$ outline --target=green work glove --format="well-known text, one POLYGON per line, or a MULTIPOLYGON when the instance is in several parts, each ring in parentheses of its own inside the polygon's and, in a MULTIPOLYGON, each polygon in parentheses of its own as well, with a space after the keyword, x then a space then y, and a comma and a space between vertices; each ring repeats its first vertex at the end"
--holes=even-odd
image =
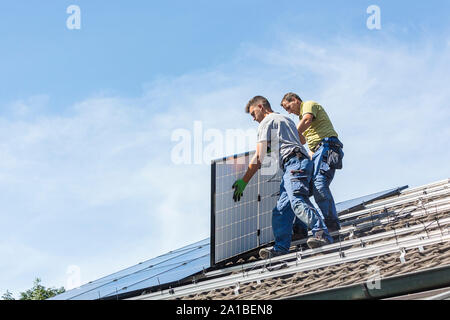
POLYGON ((233 199, 235 202, 239 201, 243 194, 243 192, 247 184, 247 183, 242 180, 243 179, 238 179, 240 180, 235 181, 232 187, 234 189, 235 189, 233 196, 233 199))

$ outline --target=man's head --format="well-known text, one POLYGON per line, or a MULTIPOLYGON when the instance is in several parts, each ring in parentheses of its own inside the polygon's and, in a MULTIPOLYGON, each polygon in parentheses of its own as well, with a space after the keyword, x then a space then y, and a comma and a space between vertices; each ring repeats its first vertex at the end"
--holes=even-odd
POLYGON ((281 106, 290 114, 292 113, 298 115, 300 114, 300 108, 302 101, 300 97, 297 94, 290 92, 286 94, 285 95, 281 102, 281 106))
POLYGON ((260 123, 265 117, 267 115, 273 112, 273 110, 272 110, 269 102, 265 97, 261 96, 255 96, 248 102, 245 109, 246 113, 250 113, 254 120, 260 123))

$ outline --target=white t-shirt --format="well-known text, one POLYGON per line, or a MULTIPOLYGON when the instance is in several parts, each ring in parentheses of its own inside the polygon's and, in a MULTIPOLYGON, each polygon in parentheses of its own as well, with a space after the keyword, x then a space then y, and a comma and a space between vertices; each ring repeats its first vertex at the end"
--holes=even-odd
POLYGON ((290 118, 275 112, 266 116, 259 125, 257 133, 257 143, 267 141, 273 156, 273 152, 278 152, 279 156, 280 168, 284 160, 295 148, 299 148, 301 153, 308 157, 308 153, 301 143, 295 123, 290 118))

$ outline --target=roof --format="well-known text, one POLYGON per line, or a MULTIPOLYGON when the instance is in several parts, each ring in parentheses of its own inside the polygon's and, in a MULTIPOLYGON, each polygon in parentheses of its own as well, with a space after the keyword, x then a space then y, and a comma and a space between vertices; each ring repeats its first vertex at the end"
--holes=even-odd
POLYGON ((312 250, 305 247, 305 240, 293 242, 290 254, 267 260, 260 260, 255 255, 217 270, 204 270, 197 274, 193 283, 176 285, 154 292, 140 294, 131 299, 356 299, 393 297, 446 287, 450 287, 450 236, 448 227, 450 223, 450 179, 441 181, 411 189, 403 190, 398 194, 372 203, 357 211, 343 214, 340 218, 344 227, 338 232, 332 233, 336 243, 312 250))
MULTIPOLYGON (((92 299, 356 299, 397 297, 401 299, 432 297, 434 292, 429 290, 450 286, 450 246, 448 228, 450 221, 450 179, 441 181, 411 189, 397 188, 340 203, 340 218, 343 229, 332 234, 336 243, 314 250, 308 249, 304 240, 293 241, 290 254, 267 260, 260 260, 256 250, 230 261, 226 265, 210 266, 210 239, 205 239, 98 279, 54 297, 55 300, 92 299), (416 292, 422 293, 416 296, 410 295, 416 292)), ((435 297, 445 299, 447 291, 436 292, 435 297)))

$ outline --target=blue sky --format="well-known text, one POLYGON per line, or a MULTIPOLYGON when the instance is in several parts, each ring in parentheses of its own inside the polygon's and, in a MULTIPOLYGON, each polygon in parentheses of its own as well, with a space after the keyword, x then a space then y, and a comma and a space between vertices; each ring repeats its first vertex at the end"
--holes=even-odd
POLYGON ((440 33, 447 26, 448 1, 380 1, 376 3, 382 6, 383 32, 371 33, 365 27, 366 9, 373 1, 348 1, 345 6, 335 1, 193 1, 169 1, 161 2, 133 1, 133 5, 126 5, 121 1, 108 2, 100 1, 41 1, 39 5, 20 0, 16 1, 3 1, 0 5, 0 35, 2 39, 2 53, 1 70, 9 76, 1 79, 1 101, 16 99, 32 94, 51 93, 51 106, 72 102, 102 90, 122 95, 136 95, 141 93, 142 84, 161 76, 175 76, 221 64, 246 43, 264 43, 271 45, 286 32, 298 32, 311 39, 326 39, 342 35, 356 37, 369 37, 371 41, 381 41, 384 31, 393 31, 400 41, 410 41, 425 35, 421 32, 440 33), (67 17, 65 10, 71 4, 78 4, 82 10, 82 29, 76 32, 68 31, 64 23, 67 17))
MULTIPOLYGON (((209 165, 175 165, 171 160, 172 132, 180 127, 192 131, 194 121, 201 121, 205 130, 256 129, 255 123, 242 111, 248 99, 257 94, 265 94, 280 113, 279 101, 286 91, 296 91, 306 100, 318 100, 327 110, 345 146, 344 170, 337 174, 332 186, 336 200, 340 201, 400 185, 419 185, 450 177, 447 165, 450 155, 447 147, 449 134, 450 24, 447 19, 450 8, 448 1, 269 1, 132 1, 42 1, 34 3, 19 0, 0 2, 0 200, 3 205, 0 214, 0 294, 9 289, 15 293, 31 287, 34 278, 39 275, 47 286, 66 286, 68 266, 79 266, 83 283, 209 236, 209 165), (381 8, 381 30, 368 30, 366 8, 374 3, 381 8), (68 30, 66 7, 77 4, 81 10, 81 30, 68 30)), ((237 148, 222 153, 244 151, 237 148)))

